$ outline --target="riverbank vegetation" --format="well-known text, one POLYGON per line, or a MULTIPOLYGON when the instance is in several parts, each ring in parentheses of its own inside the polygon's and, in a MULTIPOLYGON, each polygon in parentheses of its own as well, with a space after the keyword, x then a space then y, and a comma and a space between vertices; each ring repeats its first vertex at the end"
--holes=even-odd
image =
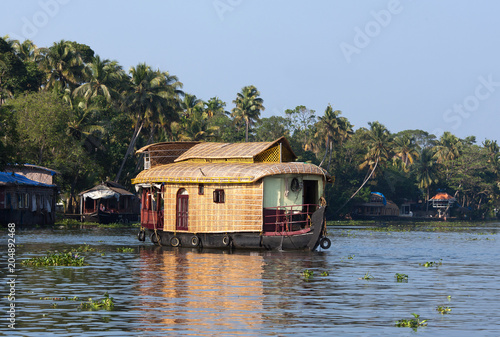
POLYGON ((69 41, 59 41, 48 47, 37 47, 30 41, 16 41, 0 37, 0 170, 9 163, 32 163, 58 170, 60 174, 56 178, 68 213, 77 213, 77 194, 101 181, 114 180, 130 188, 132 178, 142 169, 142 158, 134 155, 135 150, 150 143, 165 141, 213 141, 224 142, 269 141, 286 135, 300 161, 307 161, 323 166, 335 179, 335 183, 327 188, 328 219, 344 218, 354 203, 368 200, 371 192, 380 192, 398 205, 410 201, 425 203, 437 192, 446 192, 456 198, 463 215, 470 219, 496 216, 500 201, 500 148, 496 140, 485 140, 479 143, 473 135, 462 140, 448 131, 438 137, 422 130, 408 130, 392 133, 379 121, 371 121, 368 128, 356 128, 330 104, 320 113, 303 106, 285 110, 281 116, 260 117, 266 103, 254 85, 236 88, 233 102, 224 102, 216 96, 205 101, 182 90, 183 84, 176 75, 143 63, 126 70, 116 61, 102 58, 86 45, 69 41))

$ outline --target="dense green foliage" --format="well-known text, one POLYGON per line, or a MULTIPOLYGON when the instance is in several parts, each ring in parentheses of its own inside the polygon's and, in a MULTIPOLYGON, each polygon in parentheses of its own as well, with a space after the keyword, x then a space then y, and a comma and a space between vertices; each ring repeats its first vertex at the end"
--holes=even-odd
POLYGON ((176 76, 142 63, 126 71, 115 61, 100 58, 89 46, 68 41, 60 41, 47 48, 38 48, 29 40, 21 42, 0 37, 0 169, 10 163, 32 163, 56 169, 61 173, 57 178, 68 213, 76 211, 76 194, 104 180, 114 180, 130 187, 130 181, 141 169, 141 158, 133 155, 138 148, 154 142, 186 140, 232 142, 253 141, 270 141, 286 135, 300 161, 307 161, 323 166, 335 179, 335 183, 327 187, 328 218, 340 218, 349 213, 352 203, 368 200, 370 192, 378 191, 397 204, 411 200, 424 202, 437 192, 444 191, 456 197, 461 207, 468 209, 471 217, 494 216, 499 205, 500 165, 500 150, 497 142, 488 140, 477 145, 473 136, 461 140, 447 131, 439 138, 421 130, 407 130, 394 134, 378 121, 368 122, 369 128, 357 128, 329 104, 321 116, 304 106, 286 110, 284 116, 260 117, 265 103, 255 85, 248 85, 235 94, 234 109, 226 112, 226 103, 214 96, 206 102, 182 91, 182 84, 176 76))

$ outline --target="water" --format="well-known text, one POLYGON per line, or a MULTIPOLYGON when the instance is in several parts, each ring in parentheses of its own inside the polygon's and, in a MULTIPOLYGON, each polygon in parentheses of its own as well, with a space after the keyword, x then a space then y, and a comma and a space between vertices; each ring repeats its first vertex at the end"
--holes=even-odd
MULTIPOLYGON (((136 230, 16 230, 16 330, 7 327, 8 288, 2 287, 2 319, 0 323, 0 334, 16 336, 317 336, 414 336, 500 336, 500 306, 499 295, 500 263, 498 257, 500 223, 490 223, 451 231, 436 231, 434 227, 416 228, 409 231, 376 231, 364 229, 328 228, 333 247, 326 251, 312 252, 226 252, 163 248, 136 241, 136 230), (82 267, 24 267, 19 264, 23 259, 43 255, 49 250, 62 250, 80 247, 84 242, 99 251, 83 253, 89 265, 82 267), (90 298, 101 299, 106 291, 114 299, 115 311, 84 311, 79 309, 80 303, 90 298), (416 329, 395 327, 396 320, 413 318, 413 312, 428 320, 428 326, 416 329), (395 273, 408 274, 408 282, 396 282, 395 273), (444 315, 435 310, 439 306, 450 307, 452 311, 444 315), (133 247, 135 252, 119 253, 117 247, 133 247), (443 262, 439 266, 423 267, 424 262, 443 262), (50 299, 78 296, 80 301, 50 299), (306 269, 314 274, 308 278, 303 275, 306 269)), ((7 235, 4 231, 1 244, 2 279, 7 281, 7 235)))

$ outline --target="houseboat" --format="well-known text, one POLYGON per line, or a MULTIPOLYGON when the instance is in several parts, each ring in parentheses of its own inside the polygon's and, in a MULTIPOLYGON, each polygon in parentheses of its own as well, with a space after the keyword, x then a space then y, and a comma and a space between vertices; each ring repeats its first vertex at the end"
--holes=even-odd
POLYGON ((296 157, 286 139, 283 137, 271 142, 235 143, 190 142, 167 142, 148 145, 136 151, 144 156, 144 169, 132 182, 141 194, 141 230, 138 236, 142 242, 148 236, 153 243, 164 246, 185 247, 222 248, 228 247, 253 249, 314 250, 319 246, 325 249, 330 248, 331 242, 326 236, 326 225, 324 216, 326 205, 323 195, 326 183, 331 182, 333 178, 324 170, 314 164, 295 162, 296 157))
POLYGON ((140 206, 139 198, 133 193, 128 191, 121 185, 111 181, 106 181, 87 190, 80 193, 80 209, 81 221, 88 222, 93 222, 105 224, 114 223, 120 223, 137 222, 139 218, 140 206))

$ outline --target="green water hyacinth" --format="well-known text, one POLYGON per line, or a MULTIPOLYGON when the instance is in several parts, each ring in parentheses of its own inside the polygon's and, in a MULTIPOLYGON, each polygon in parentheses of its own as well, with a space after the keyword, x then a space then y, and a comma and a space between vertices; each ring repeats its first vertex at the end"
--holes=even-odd
POLYGON ((131 247, 119 247, 118 249, 117 247, 117 252, 126 252, 131 253, 135 251, 135 249, 131 247))
POLYGON ((427 326, 427 320, 422 320, 422 321, 419 319, 420 315, 413 313, 411 314, 415 317, 414 318, 409 320, 405 319, 402 319, 396 322, 396 327, 409 327, 416 331, 418 327, 427 326))
POLYGON ((91 300, 93 299, 89 297, 88 302, 83 302, 80 306, 80 310, 89 310, 87 311, 104 310, 111 311, 114 309, 114 305, 113 298, 108 296, 110 295, 107 292, 104 294, 104 298, 97 300, 91 300))
POLYGON ((395 276, 397 282, 408 282, 408 275, 399 273, 396 273, 395 276))
POLYGON ((34 267, 43 266, 80 266, 89 265, 84 262, 85 258, 77 253, 69 252, 63 253, 47 253, 47 255, 42 257, 35 257, 30 259, 24 260, 20 263, 24 266, 36 266, 34 267))

